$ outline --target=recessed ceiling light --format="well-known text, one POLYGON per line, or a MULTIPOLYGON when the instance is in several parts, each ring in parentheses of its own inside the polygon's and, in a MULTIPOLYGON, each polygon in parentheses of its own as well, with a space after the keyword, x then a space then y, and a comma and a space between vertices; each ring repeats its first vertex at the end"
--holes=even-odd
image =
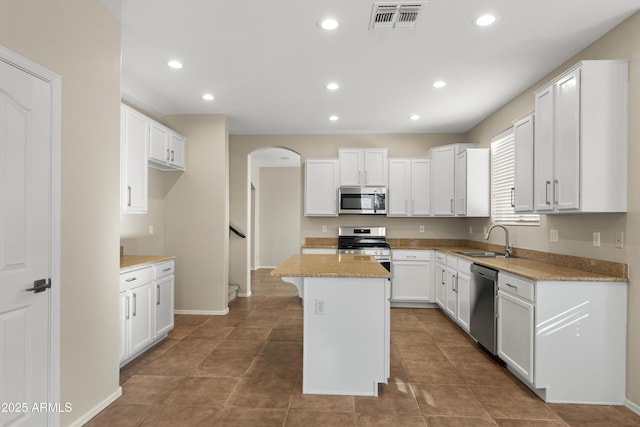
POLYGON ((483 27, 485 26, 489 26, 495 23, 497 18, 493 15, 489 14, 486 14, 479 17, 474 21, 475 25, 483 27))
POLYGON ((338 84, 334 82, 330 82, 325 86, 327 90, 334 91, 340 88, 338 84))
POLYGON ((419 118, 421 117, 417 114, 412 114, 409 118, 414 121, 421 119, 419 118))
POLYGON ((336 121, 340 118, 336 115, 331 115, 329 118, 330 121, 336 121))
POLYGON ((171 68, 175 69, 179 69, 183 68, 183 64, 179 61, 175 60, 170 60, 167 65, 171 68))
POLYGON ((331 31, 337 29, 339 25, 337 21, 334 19, 330 18, 322 21, 321 21, 320 25, 323 29, 331 31))
POLYGON ((435 88, 442 88, 446 86, 446 82, 440 80, 435 82, 434 81, 433 86, 435 88))
POLYGON ((214 96, 212 94, 208 93, 202 95, 202 98, 207 101, 211 101, 214 100, 214 96))

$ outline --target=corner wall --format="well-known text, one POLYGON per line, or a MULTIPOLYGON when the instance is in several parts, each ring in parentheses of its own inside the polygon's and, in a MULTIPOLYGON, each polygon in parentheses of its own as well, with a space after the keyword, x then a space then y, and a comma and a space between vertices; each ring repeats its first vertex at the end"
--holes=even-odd
POLYGON ((61 414, 61 425, 68 426, 78 422, 117 396, 119 392, 118 330, 119 254, 119 169, 120 107, 120 24, 98 1, 84 0, 52 1, 48 0, 0 0, 0 44, 62 76, 61 181, 61 367, 61 402, 72 403, 72 412, 61 414))

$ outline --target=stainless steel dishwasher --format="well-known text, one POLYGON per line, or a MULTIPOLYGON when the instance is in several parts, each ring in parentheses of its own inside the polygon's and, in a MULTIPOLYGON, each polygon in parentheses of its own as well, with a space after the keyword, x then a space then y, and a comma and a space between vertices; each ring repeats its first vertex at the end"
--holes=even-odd
POLYGON ((498 271, 476 264, 472 264, 470 269, 471 273, 470 297, 471 306, 470 333, 473 338, 493 355, 497 355, 497 320, 496 315, 498 271))

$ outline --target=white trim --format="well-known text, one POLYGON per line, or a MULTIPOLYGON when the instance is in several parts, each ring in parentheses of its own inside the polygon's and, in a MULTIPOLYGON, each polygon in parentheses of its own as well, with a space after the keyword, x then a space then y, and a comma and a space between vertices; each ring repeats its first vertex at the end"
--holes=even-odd
POLYGON ((250 297, 252 294, 251 290, 250 290, 246 292, 240 292, 238 293, 238 297, 250 297))
POLYGON ((174 310, 174 314, 200 315, 225 315, 229 313, 229 308, 227 307, 226 309, 222 310, 174 310))
POLYGON ((122 396, 122 388, 118 386, 118 389, 113 393, 97 405, 95 406, 84 414, 80 418, 68 426, 72 427, 80 427, 88 422, 111 404, 117 399, 122 396))
POLYGON ((260 266, 255 269, 274 269, 278 267, 276 266, 260 266))
MULTIPOLYGON (((62 99, 62 81, 59 75, 36 63, 0 45, 0 59, 50 84, 51 90, 51 180, 50 269, 52 286, 50 290, 50 315, 49 324, 50 328, 49 363, 49 402, 60 402, 60 291, 61 285, 60 250, 60 232, 61 212, 60 208, 61 188, 61 121, 62 99)), ((53 427, 60 426, 60 414, 51 410, 48 417, 48 424, 53 427)))
POLYGON ((627 399, 625 399, 624 406, 626 407, 635 413, 639 415, 640 415, 640 405, 634 403, 627 399))

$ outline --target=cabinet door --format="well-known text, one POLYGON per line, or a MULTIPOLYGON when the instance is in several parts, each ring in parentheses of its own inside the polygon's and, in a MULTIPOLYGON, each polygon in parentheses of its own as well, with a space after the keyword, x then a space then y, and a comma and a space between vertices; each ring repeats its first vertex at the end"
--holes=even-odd
POLYGON ((434 281, 435 283, 435 302, 439 305, 441 309, 445 310, 446 302, 446 265, 438 263, 435 267, 434 281))
POLYGON ((534 206, 536 211, 549 211, 553 209, 552 201, 553 195, 553 172, 554 116, 554 96, 553 85, 543 91, 536 94, 535 103, 536 118, 534 124, 534 206))
POLYGON ((456 319, 458 323, 464 330, 468 332, 470 327, 470 275, 466 274, 461 271, 458 271, 457 280, 457 315, 456 319))
POLYGON ((445 309, 446 313, 454 319, 458 318, 457 317, 457 271, 451 268, 447 266, 445 276, 445 309))
POLYGON ((452 216, 454 212, 454 188, 455 152, 453 146, 432 149, 432 168, 433 174, 432 178, 433 186, 433 209, 434 215, 441 216, 452 216))
POLYGON ((152 342, 154 338, 153 319, 153 292, 152 283, 150 282, 145 284, 134 287, 129 291, 130 299, 130 345, 131 353, 133 354, 141 350, 152 342))
POLYGON ((534 208, 533 202, 534 198, 534 173, 533 169, 534 161, 534 116, 532 114, 514 124, 514 184, 513 205, 515 212, 532 212, 534 208))
POLYGON ((360 149, 339 149, 339 178, 340 186, 361 186, 363 182, 362 172, 363 166, 363 151, 360 149))
POLYGON ((175 280, 173 275, 169 275, 161 278, 155 282, 155 337, 159 337, 168 333, 174 326, 174 286, 175 280))
POLYGON ((305 216, 338 216, 337 192, 338 188, 338 162, 335 160, 307 160, 305 163, 305 216))
POLYGON ((457 155, 455 171, 455 214, 463 216, 467 214, 467 152, 465 151, 457 155))
POLYGON ((126 213, 147 213, 148 172, 147 165, 148 160, 149 121, 146 117, 128 108, 123 106, 121 112, 121 212, 126 213))
POLYGON ((127 291, 121 291, 119 295, 119 361, 121 362, 127 358, 130 354, 129 345, 129 333, 128 328, 130 317, 130 300, 127 291))
POLYGON ((431 159, 413 159, 411 162, 411 190, 410 215, 415 216, 427 216, 431 215, 431 159))
POLYGON ((497 342, 498 356, 524 378, 533 384, 534 326, 534 307, 531 303, 504 291, 498 290, 498 330, 497 342))
POLYGON ((169 160, 170 164, 177 168, 181 169, 185 169, 185 152, 186 146, 184 137, 171 131, 170 135, 170 139, 169 160))
POLYGON ((366 186, 383 187, 387 185, 387 149, 366 149, 363 154, 364 158, 364 174, 363 185, 366 186))
POLYGON ((429 262, 403 261, 394 261, 392 264, 393 273, 391 287, 391 295, 393 301, 431 301, 431 293, 429 283, 429 262))
POLYGON ((556 83, 554 124, 555 128, 554 153, 554 204, 558 210, 576 210, 580 208, 580 187, 579 183, 580 153, 580 70, 578 69, 563 78, 556 83))
POLYGON ((387 191, 387 216, 408 216, 408 204, 411 163, 405 159, 389 159, 389 181, 387 191))
POLYGON ((169 130, 163 126, 155 122, 151 121, 150 124, 149 151, 149 160, 153 160, 164 163, 168 163, 170 159, 169 140, 169 130))

